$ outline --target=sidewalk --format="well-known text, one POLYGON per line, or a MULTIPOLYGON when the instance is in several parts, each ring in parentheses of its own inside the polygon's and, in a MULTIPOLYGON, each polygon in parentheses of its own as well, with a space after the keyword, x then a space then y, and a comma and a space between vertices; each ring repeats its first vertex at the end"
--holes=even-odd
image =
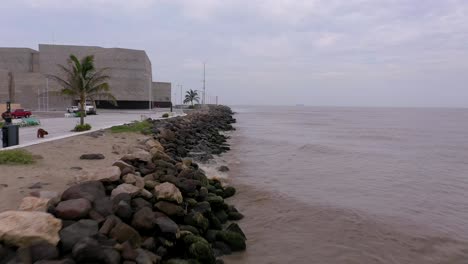
POLYGON ((140 121, 145 118, 160 119, 162 114, 167 112, 165 108, 151 111, 145 110, 109 111, 100 111, 98 115, 90 115, 85 118, 85 123, 89 123, 92 127, 92 130, 83 132, 70 132, 80 122, 80 118, 67 118, 63 117, 51 118, 40 118, 41 126, 25 127, 20 128, 20 143, 21 144, 4 149, 12 149, 24 147, 64 138, 74 136, 112 127, 113 126, 120 125, 134 121, 140 121), (37 131, 40 127, 49 132, 49 134, 42 139, 37 139, 37 131))

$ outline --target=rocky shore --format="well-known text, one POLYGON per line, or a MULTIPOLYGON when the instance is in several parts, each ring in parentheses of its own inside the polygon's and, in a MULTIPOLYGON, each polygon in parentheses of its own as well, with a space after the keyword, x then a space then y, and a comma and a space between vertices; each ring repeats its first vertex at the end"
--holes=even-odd
POLYGON ((77 183, 60 194, 44 191, 36 191, 33 196, 24 198, 18 211, 8 211, 0 213, 0 263, 27 263, 50 264, 85 263, 165 263, 170 264, 201 263, 224 263, 217 257, 246 249, 246 236, 235 222, 244 216, 233 206, 224 201, 236 193, 235 187, 225 186, 217 179, 208 179, 196 162, 203 162, 215 155, 230 150, 222 131, 232 130, 233 114, 228 107, 218 106, 183 117, 161 120, 149 120, 152 124, 151 131, 145 131, 153 136, 134 147, 111 166, 78 176, 77 183))

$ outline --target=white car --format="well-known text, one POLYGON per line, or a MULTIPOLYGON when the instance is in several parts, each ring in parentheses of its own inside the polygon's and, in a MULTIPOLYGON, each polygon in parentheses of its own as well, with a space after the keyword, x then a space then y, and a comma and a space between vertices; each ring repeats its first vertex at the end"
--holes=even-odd
POLYGON ((71 107, 67 107, 67 112, 70 113, 75 113, 79 111, 79 110, 78 106, 69 106, 71 107))
MULTIPOLYGON (((96 114, 96 110, 94 106, 92 104, 86 103, 85 106, 86 114, 96 114)), ((70 113, 78 113, 80 110, 79 106, 71 106, 67 108, 67 112, 70 113)))

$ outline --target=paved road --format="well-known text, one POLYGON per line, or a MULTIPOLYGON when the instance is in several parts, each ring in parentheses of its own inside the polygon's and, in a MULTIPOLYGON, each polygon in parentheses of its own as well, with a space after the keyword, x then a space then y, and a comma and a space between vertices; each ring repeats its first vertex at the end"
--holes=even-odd
MULTIPOLYGON (((79 118, 52 117, 44 118, 39 118, 42 116, 55 116, 52 114, 44 114, 38 113, 38 115, 41 125, 33 127, 26 127, 20 128, 20 145, 8 148, 8 149, 27 146, 58 139, 81 134, 90 132, 85 132, 79 133, 70 131, 79 123, 79 118), (37 132, 38 128, 43 128, 50 134, 43 139, 37 139, 37 132)), ((149 117, 155 119, 160 118, 163 113, 168 111, 164 109, 157 109, 159 110, 148 111, 150 110, 142 111, 141 110, 135 111, 129 110, 125 111, 113 110, 99 111, 99 115, 90 115, 85 118, 85 122, 90 124, 92 127, 92 131, 103 129, 137 120, 141 120, 145 117, 149 117)), ((58 116, 64 116, 63 113, 58 116)))

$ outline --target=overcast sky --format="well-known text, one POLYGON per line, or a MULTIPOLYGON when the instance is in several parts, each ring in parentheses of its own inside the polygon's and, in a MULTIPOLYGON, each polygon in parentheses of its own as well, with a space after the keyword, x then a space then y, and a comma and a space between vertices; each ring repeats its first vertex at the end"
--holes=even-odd
POLYGON ((202 85, 202 62, 207 62, 207 92, 218 96, 223 104, 291 104, 355 106, 433 106, 468 107, 468 0, 462 0, 220 0, 1 0, 0 13, 0 46, 37 48, 38 43, 55 44, 94 45, 105 47, 119 47, 145 50, 152 61, 154 79, 184 85, 184 89, 200 89, 202 85))

